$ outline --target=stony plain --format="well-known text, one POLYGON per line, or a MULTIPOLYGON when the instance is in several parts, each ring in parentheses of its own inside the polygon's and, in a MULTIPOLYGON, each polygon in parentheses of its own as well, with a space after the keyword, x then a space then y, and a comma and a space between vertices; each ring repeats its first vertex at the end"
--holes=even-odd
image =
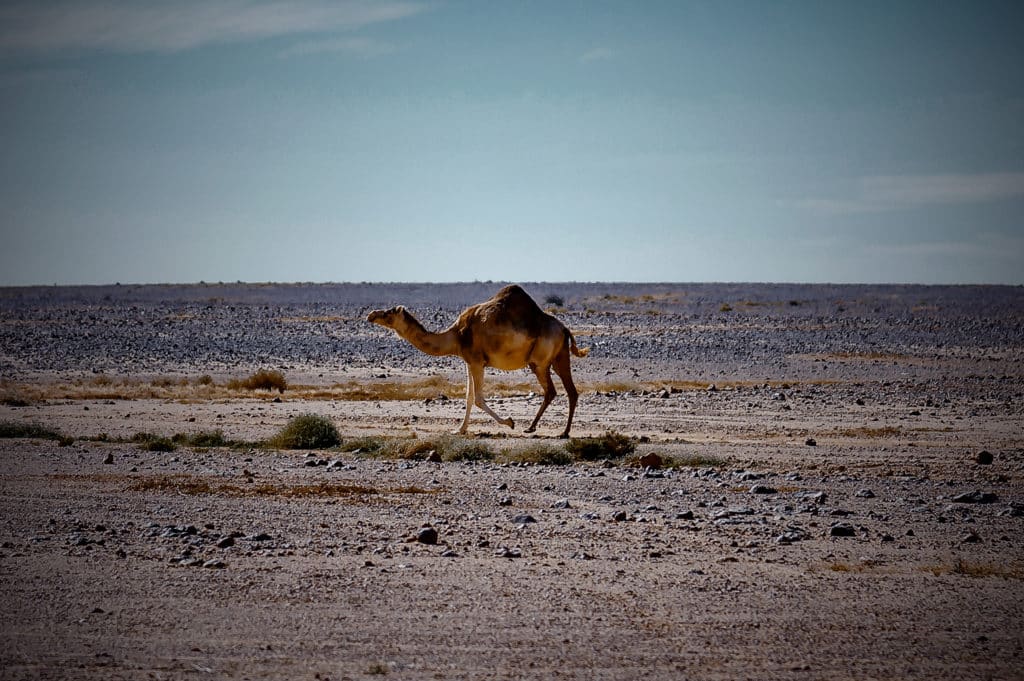
POLYGON ((541 400, 530 371, 487 373, 491 407, 517 422, 509 431, 476 410, 471 427, 493 460, 435 461, 370 456, 361 448, 296 451, 264 444, 295 415, 328 417, 346 441, 439 441, 462 421, 464 369, 459 359, 429 357, 364 318, 371 309, 403 304, 430 329, 447 327, 462 308, 491 296, 501 283, 460 284, 218 284, 0 289, 0 421, 9 429, 29 424, 64 438, 0 438, 0 678, 89 679, 521 679, 1021 679, 1024 659, 1024 291, 1021 287, 523 283, 536 300, 566 323, 591 354, 571 364, 581 395, 573 436, 621 433, 666 465, 644 468, 629 460, 539 465, 517 455, 537 447, 557 448, 566 410, 564 394, 555 399, 533 437, 522 434, 541 400), (220 432, 225 446, 178 445, 173 451, 150 451, 135 434, 173 435, 220 432), (239 381, 263 368, 288 378, 284 392, 239 387, 239 381), (417 541, 425 525, 436 531, 436 542, 417 541))

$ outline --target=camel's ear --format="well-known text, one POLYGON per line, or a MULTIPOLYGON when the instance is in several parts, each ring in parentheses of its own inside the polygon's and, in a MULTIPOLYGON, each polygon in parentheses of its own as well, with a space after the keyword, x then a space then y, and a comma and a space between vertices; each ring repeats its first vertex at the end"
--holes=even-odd
POLYGON ((401 314, 405 312, 405 307, 400 305, 395 307, 391 310, 392 312, 397 314, 401 314))

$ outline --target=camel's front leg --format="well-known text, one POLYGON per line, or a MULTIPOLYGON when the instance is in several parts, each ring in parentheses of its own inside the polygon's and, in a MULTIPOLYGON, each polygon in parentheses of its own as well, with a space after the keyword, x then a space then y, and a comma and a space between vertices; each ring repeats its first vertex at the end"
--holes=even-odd
POLYGON ((467 375, 466 398, 466 414, 462 425, 458 432, 459 434, 463 435, 467 434, 469 425, 471 412, 474 401, 474 387, 473 374, 471 369, 467 362, 467 375))
MULTIPOLYGON (((483 387, 484 366, 481 364, 476 366, 468 365, 474 401, 474 404, 488 414, 497 422, 510 428, 514 428, 514 421, 510 418, 501 419, 485 402, 483 387)), ((467 400, 467 425, 470 405, 468 398, 467 400)))

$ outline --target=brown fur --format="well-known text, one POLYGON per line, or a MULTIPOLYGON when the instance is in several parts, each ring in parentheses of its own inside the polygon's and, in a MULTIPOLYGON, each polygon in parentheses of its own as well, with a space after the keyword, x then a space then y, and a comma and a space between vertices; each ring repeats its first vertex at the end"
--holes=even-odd
POLYGON ((544 400, 527 432, 533 432, 542 415, 556 394, 550 373, 552 368, 560 378, 569 399, 568 421, 561 437, 568 437, 579 394, 571 377, 570 354, 583 358, 589 351, 579 349, 571 332, 559 320, 543 311, 521 287, 510 284, 490 299, 463 311, 456 322, 444 331, 436 333, 428 331, 403 307, 371 312, 368 321, 390 328, 423 352, 435 356, 458 355, 467 363, 467 402, 466 415, 459 433, 465 434, 468 430, 470 412, 474 403, 501 424, 514 427, 512 418, 499 418, 486 404, 483 391, 484 368, 488 366, 503 370, 516 370, 528 366, 535 373, 544 393, 544 400))

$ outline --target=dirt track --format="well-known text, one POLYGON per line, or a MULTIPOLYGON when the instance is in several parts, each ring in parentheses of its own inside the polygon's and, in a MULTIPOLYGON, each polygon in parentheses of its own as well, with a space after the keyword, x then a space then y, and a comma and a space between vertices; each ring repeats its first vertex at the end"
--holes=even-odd
MULTIPOLYGON (((535 295, 562 294, 567 322, 594 353, 573 366, 583 390, 575 435, 597 434, 609 427, 649 440, 640 450, 722 463, 661 472, 581 463, 569 467, 380 461, 334 452, 319 454, 337 465, 308 467, 304 452, 218 449, 147 453, 134 444, 0 440, 2 678, 574 678, 841 679, 1024 678, 1024 433, 1021 429, 1024 307, 1020 289, 889 287, 640 287, 534 285, 535 295), (438 530, 438 545, 410 541, 425 523, 438 530)), ((76 437, 222 430, 230 439, 264 439, 299 412, 324 413, 347 435, 384 434, 425 437, 458 427, 461 400, 349 400, 258 394, 206 399, 153 379, 209 373, 217 380, 264 366, 284 367, 291 381, 313 387, 461 377, 459 364, 420 356, 359 319, 366 308, 413 300, 444 324, 460 306, 498 286, 366 288, 325 300, 323 288, 250 288, 120 291, 85 289, 4 291, 4 422, 44 422, 76 437), (303 338, 325 358, 303 362, 303 338)), ((515 374, 494 409, 527 423, 540 401, 516 387, 527 378, 515 374)), ((558 433, 566 408, 559 398, 542 420, 541 432, 558 433)), ((515 432, 487 440, 498 449, 532 443, 515 432)), ((497 437, 508 432, 476 415, 474 429, 497 437)))

